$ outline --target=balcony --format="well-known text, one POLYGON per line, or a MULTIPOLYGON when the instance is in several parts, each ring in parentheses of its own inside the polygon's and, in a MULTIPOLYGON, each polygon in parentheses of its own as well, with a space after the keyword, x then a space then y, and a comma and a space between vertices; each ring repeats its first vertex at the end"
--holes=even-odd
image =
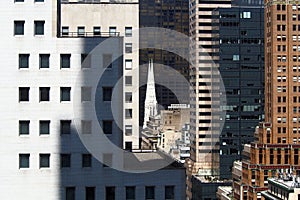
POLYGON ((78 38, 82 37, 86 38, 87 37, 120 37, 120 32, 61 32, 60 35, 60 37, 78 38))

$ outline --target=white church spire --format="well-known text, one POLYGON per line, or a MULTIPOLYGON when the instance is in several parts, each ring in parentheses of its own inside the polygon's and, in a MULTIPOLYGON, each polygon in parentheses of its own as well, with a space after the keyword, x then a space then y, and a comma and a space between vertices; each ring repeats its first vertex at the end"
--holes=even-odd
POLYGON ((149 62, 148 75, 146 92, 144 118, 143 128, 146 128, 150 116, 156 116, 157 114, 157 103, 155 89, 154 68, 153 70, 153 61, 151 58, 149 62))

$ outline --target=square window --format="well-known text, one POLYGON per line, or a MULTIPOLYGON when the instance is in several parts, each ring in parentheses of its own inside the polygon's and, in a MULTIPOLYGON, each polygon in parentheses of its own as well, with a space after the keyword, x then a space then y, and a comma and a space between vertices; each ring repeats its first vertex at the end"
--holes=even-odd
POLYGON ((132 119, 132 109, 125 109, 125 118, 128 119, 132 119))
POLYGON ((88 120, 82 120, 81 122, 82 134, 92 134, 92 121, 88 120))
POLYGON ((125 27, 125 36, 127 37, 131 37, 132 35, 132 27, 125 27))
POLYGON ((91 87, 81 87, 81 100, 82 102, 87 101, 91 101, 92 89, 91 87))
POLYGON ((113 124, 111 120, 103 120, 102 125, 104 126, 102 127, 103 129, 104 134, 112 134, 112 126, 113 124))
POLYGON ((91 66, 91 55, 87 54, 81 54, 81 68, 84 68, 82 69, 86 68, 90 68, 91 66))
POLYGON ((131 136, 132 134, 132 125, 125 125, 125 135, 127 136, 131 136))
POLYGON ((85 36, 85 27, 81 26, 77 28, 78 37, 79 36, 85 36))
POLYGON ((34 21, 34 31, 35 35, 44 35, 44 27, 45 21, 34 21))
POLYGON ((109 27, 109 36, 116 36, 117 35, 116 32, 116 27, 109 27))
POLYGON ((22 101, 29 101, 29 92, 30 88, 28 87, 20 87, 19 90, 19 99, 20 103, 22 101))
POLYGON ((126 186, 126 200, 135 200, 136 199, 135 194, 135 187, 133 186, 126 186))
POLYGON ((107 187, 106 188, 105 192, 106 200, 115 200, 115 187, 111 186, 107 187))
POLYGON ((30 54, 19 54, 19 68, 29 68, 29 58, 30 54))
POLYGON ((39 89, 40 97, 40 101, 50 101, 50 87, 40 87, 39 89))
POLYGON ((150 200, 151 198, 151 200, 155 199, 155 187, 153 186, 146 186, 145 189, 145 198, 146 200, 150 200))
POLYGON ((132 60, 127 59, 126 61, 125 59, 125 69, 128 70, 132 69, 132 60))
POLYGON ((40 161, 40 168, 49 168, 50 166, 50 154, 41 154, 39 155, 40 161))
POLYGON ((174 188, 176 187, 172 186, 165 186, 165 200, 174 200, 175 199, 174 188))
POLYGON ((39 57, 39 67, 42 68, 49 68, 50 64, 50 54, 40 54, 39 57))
POLYGON ((65 200, 75 200, 75 187, 66 187, 65 192, 65 200))
POLYGON ((29 168, 30 162, 29 157, 30 159, 30 154, 19 154, 19 168, 29 168))
POLYGON ((30 121, 28 120, 20 120, 19 123, 19 135, 29 135, 29 133, 30 121))
POLYGON ((125 76, 125 85, 130 86, 132 85, 132 76, 125 76))
POLYGON ((132 53, 132 43, 125 43, 125 53, 132 53))
POLYGON ((128 103, 132 103, 132 93, 130 92, 126 92, 125 95, 125 102, 128 103))
POLYGON ((71 96, 70 91, 71 93, 71 88, 69 87, 61 87, 60 90, 60 100, 63 101, 69 101, 71 100, 71 96))
POLYGON ((69 27, 67 26, 63 26, 62 29, 62 36, 68 36, 69 34, 69 27))
POLYGON ((70 168, 71 166, 71 154, 61 154, 61 168, 70 168))
POLYGON ((110 153, 106 154, 103 154, 103 167, 107 167, 112 166, 112 154, 108 154, 110 153))
POLYGON ((113 91, 112 87, 104 87, 102 88, 103 94, 102 93, 103 99, 103 101, 111 101, 112 95, 112 89, 113 91))
POLYGON ((62 135, 66 134, 70 134, 71 132, 71 120, 61 120, 60 123, 60 131, 62 135))
POLYGON ((82 166, 83 168, 88 167, 92 167, 92 158, 91 154, 82 154, 82 166))
POLYGON ((95 187, 86 187, 85 190, 85 199, 88 200, 95 200, 95 187))
POLYGON ((103 68, 112 68, 112 54, 103 54, 103 68))
MULTIPOLYGON (((24 27, 25 21, 14 21, 14 35, 24 35, 24 27)), ((20 2, 22 1, 17 1, 20 2)), ((22 2, 24 2, 23 0, 22 2)))
POLYGON ((71 62, 71 54, 61 54, 60 57, 60 67, 63 68, 70 68, 71 62))
POLYGON ((93 27, 93 32, 94 36, 100 36, 101 34, 101 27, 100 26, 97 26, 93 27))
POLYGON ((40 134, 41 135, 49 135, 50 133, 50 121, 48 120, 42 120, 39 122, 40 134))

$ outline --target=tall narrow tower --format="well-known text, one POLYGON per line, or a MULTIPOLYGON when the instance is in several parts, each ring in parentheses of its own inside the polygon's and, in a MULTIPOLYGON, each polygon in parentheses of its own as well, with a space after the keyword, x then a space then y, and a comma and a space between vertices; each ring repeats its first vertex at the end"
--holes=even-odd
POLYGON ((297 2, 285 1, 265 0, 265 60, 265 122, 260 123, 256 133, 257 141, 251 144, 249 160, 243 159, 243 183, 244 187, 247 191, 247 199, 260 199, 261 191, 268 189, 267 184, 267 178, 273 176, 277 176, 279 172, 299 174, 300 170, 299 161, 300 135, 300 48, 299 44, 300 40, 299 32, 300 28, 300 5, 295 4, 297 2))
POLYGON ((149 62, 148 73, 147 86, 146 93, 145 106, 145 110, 144 119, 143 128, 146 128, 150 116, 154 116, 157 115, 157 102, 155 88, 154 70, 153 67, 153 62, 152 58, 149 62))

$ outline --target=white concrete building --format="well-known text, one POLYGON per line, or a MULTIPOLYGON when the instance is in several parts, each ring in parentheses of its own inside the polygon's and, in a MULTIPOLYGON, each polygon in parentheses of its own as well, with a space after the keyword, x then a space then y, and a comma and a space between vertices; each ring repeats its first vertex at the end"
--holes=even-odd
MULTIPOLYGON (((61 5, 58 0, 16 0, 14 1, 0 1, 0 23, 6 30, 0 32, 1 44, 1 69, 0 90, 4 97, 0 101, 1 108, 0 177, 0 199, 102 199, 130 199, 153 198, 160 199, 169 197, 180 199, 184 196, 184 184, 180 182, 186 177, 183 168, 179 170, 165 169, 146 174, 133 174, 117 171, 102 164, 91 153, 82 138, 89 141, 102 133, 97 130, 101 126, 105 136, 118 147, 125 149, 131 149, 138 146, 138 89, 134 88, 138 85, 138 50, 138 32, 133 31, 139 27, 137 0, 111 1, 62 1, 61 5), (103 47, 88 55, 98 44, 103 47), (172 180, 162 178, 165 174, 176 178, 172 180), (123 75, 120 85, 115 86, 123 75), (105 44, 105 39, 109 39, 109 44, 105 44)), ((97 156, 113 167, 119 162, 118 155, 104 153, 97 156)), ((105 140, 93 149, 101 147, 105 140)))

